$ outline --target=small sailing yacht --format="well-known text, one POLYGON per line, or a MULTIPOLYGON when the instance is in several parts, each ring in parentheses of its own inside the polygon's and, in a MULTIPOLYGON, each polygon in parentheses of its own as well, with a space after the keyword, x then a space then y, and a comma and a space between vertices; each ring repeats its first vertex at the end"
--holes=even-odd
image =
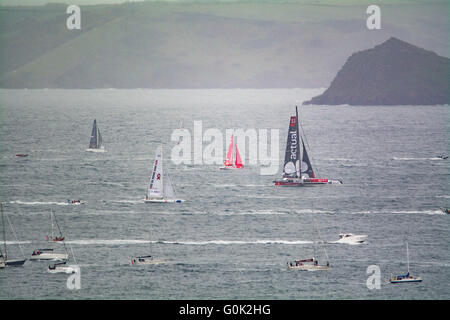
MULTIPOLYGON (((24 255, 23 251, 19 243, 19 246, 20 250, 24 259, 8 259, 8 254, 6 242, 6 228, 4 219, 3 204, 4 203, 0 203, 0 207, 2 219, 3 232, 4 248, 4 252, 0 252, 0 256, 2 263, 3 261, 4 266, 23 266, 24 264, 27 260, 24 255)), ((7 216, 8 223, 13 232, 14 236, 16 234, 15 233, 12 225, 7 216)), ((18 241, 18 239, 15 240, 18 241)))
MULTIPOLYGON (((328 271, 331 267, 329 262, 329 258, 324 244, 319 238, 326 257, 326 265, 319 265, 319 262, 316 258, 316 240, 314 240, 313 253, 313 258, 295 260, 287 263, 288 270, 311 271, 328 271)), ((315 231, 319 234, 319 230, 316 227, 315 222, 313 217, 313 223, 315 231)))
POLYGON ((139 256, 133 257, 131 261, 131 265, 151 265, 164 264, 166 260, 162 259, 156 259, 152 254, 152 244, 150 241, 150 246, 149 255, 139 256))
POLYGON ((421 277, 418 277, 410 275, 409 262, 409 257, 408 242, 406 242, 406 246, 407 264, 408 271, 406 274, 402 275, 398 275, 390 278, 389 281, 389 282, 394 284, 397 283, 403 283, 418 282, 422 282, 422 281, 421 277))
POLYGON ((2 251, 1 250, 0 248, 0 269, 5 267, 5 263, 2 251))
POLYGON ((46 234, 46 239, 49 241, 56 242, 63 241, 65 238, 62 234, 61 230, 56 220, 56 217, 51 208, 51 215, 50 213, 51 221, 51 239, 48 234, 47 236, 46 234), (59 236, 55 236, 54 233, 54 225, 55 223, 57 227, 59 232, 59 236))
POLYGON ((152 173, 150 177, 150 180, 146 197, 144 200, 145 203, 180 203, 184 201, 176 198, 174 189, 171 182, 170 178, 167 172, 164 172, 163 167, 163 158, 162 145, 159 145, 156 150, 155 160, 152 173))
POLYGON ((233 153, 234 139, 233 135, 231 135, 231 139, 228 150, 225 162, 223 167, 219 167, 219 170, 240 169, 244 168, 240 154, 236 142, 236 157, 234 165, 233 162, 233 153))
POLYGON ((291 116, 289 126, 288 133, 282 179, 274 180, 275 186, 309 186, 333 184, 342 184, 343 181, 320 178, 316 178, 315 174, 308 156, 305 145, 304 140, 299 132, 298 110, 296 105, 296 116, 291 116), (300 141, 302 146, 302 157, 300 157, 300 141))
POLYGON ((93 126, 88 149, 85 151, 96 152, 106 152, 106 151, 102 142, 102 137, 100 133, 100 129, 97 126, 96 119, 94 119, 93 126))

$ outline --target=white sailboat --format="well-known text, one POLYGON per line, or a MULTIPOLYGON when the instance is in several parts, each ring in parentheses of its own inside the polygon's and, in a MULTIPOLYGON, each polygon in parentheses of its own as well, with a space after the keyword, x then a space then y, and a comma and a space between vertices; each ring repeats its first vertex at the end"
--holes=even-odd
MULTIPOLYGON (((3 232, 4 252, 0 252, 0 258, 3 263, 4 267, 9 266, 23 266, 24 264, 27 260, 19 243, 19 247, 21 252, 24 259, 12 259, 8 258, 8 252, 6 242, 6 228, 4 218, 5 215, 3 211, 3 203, 0 203, 0 208, 2 219, 3 232)), ((13 227, 8 217, 6 216, 9 226, 13 233, 16 239, 17 242, 18 240, 13 227)))
MULTIPOLYGON (((40 260, 66 260, 68 257, 67 249, 65 253, 60 253, 54 252, 54 249, 50 248, 43 248, 34 250, 29 260, 39 261, 40 260)), ((47 235, 46 237, 47 241, 54 242, 64 242, 65 237, 63 236, 52 210, 51 211, 51 238, 47 235), (56 223, 59 232, 59 236, 54 236, 54 224, 56 223)), ((65 249, 65 244, 64 247, 65 249)))
POLYGON ((398 275, 390 278, 389 281, 389 282, 394 284, 399 283, 405 283, 418 282, 422 282, 422 281, 421 277, 415 276, 410 275, 409 261, 409 257, 408 242, 406 242, 406 246, 407 264, 407 268, 408 272, 406 274, 402 275, 398 275))
MULTIPOLYGON (((328 271, 331 267, 329 262, 329 258, 324 244, 321 240, 319 235, 319 239, 325 254, 326 260, 326 265, 319 265, 319 261, 316 257, 316 245, 317 243, 315 239, 314 241, 313 254, 312 258, 294 260, 287 263, 288 270, 309 271, 328 271)), ((316 228, 314 218, 313 219, 314 230, 316 228)), ((319 234, 319 231, 317 227, 317 233, 319 234)))
POLYGON ((97 126, 96 119, 94 119, 93 126, 91 134, 90 141, 88 149, 86 149, 86 151, 93 152, 106 152, 105 148, 102 141, 102 137, 100 131, 100 130, 97 126))
POLYGON ((49 241, 56 242, 63 241, 65 238, 65 236, 63 236, 60 228, 59 225, 56 220, 56 217, 51 208, 51 215, 50 213, 51 221, 51 236, 50 238, 48 234, 45 238, 49 241), (55 223, 57 227, 59 232, 59 236, 55 236, 54 233, 54 227, 55 223))
POLYGON ((150 241, 150 247, 149 254, 147 255, 133 257, 131 261, 131 265, 151 265, 164 264, 166 260, 162 259, 157 259, 153 256, 152 251, 152 244, 150 241))
POLYGON ((157 147, 153 169, 150 178, 147 195, 143 202, 148 203, 180 203, 184 201, 176 198, 174 189, 169 176, 163 169, 163 158, 162 145, 157 147))
POLYGON ((0 248, 0 269, 5 267, 5 263, 3 254, 0 248))

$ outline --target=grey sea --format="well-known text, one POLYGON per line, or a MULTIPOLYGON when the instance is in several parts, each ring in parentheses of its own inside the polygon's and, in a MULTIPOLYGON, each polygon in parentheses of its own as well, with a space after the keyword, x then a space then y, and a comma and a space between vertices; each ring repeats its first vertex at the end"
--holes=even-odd
MULTIPOLYGON (((440 207, 449 206, 449 161, 438 158, 439 153, 449 153, 449 106, 301 106, 301 102, 321 93, 323 89, 133 90, 0 90, 1 117, 0 198, 4 204, 7 253, 10 258, 30 257, 34 249, 50 247, 64 253, 64 244, 45 242, 50 229, 50 209, 54 212, 66 240, 65 245, 70 254, 70 264, 80 266, 80 289, 69 290, 67 286, 68 274, 51 274, 46 271, 49 262, 27 261, 24 266, 0 268, 0 299, 450 299, 449 215, 442 214, 440 207), (261 163, 248 164, 249 154, 240 149, 245 161, 243 170, 220 171, 217 164, 175 164, 170 157, 176 141, 171 141, 171 134, 181 124, 193 134, 194 121, 202 121, 203 133, 212 127, 224 133, 226 129, 279 129, 279 160, 284 156, 289 117, 295 113, 295 105, 299 105, 300 119, 308 140, 311 162, 318 176, 342 180, 344 184, 297 188, 276 188, 271 181, 281 176, 281 167, 274 175, 260 175, 261 163), (178 197, 186 201, 180 204, 145 204, 143 200, 148 186, 156 149, 161 142, 164 147, 164 168, 169 173, 178 197), (287 271, 287 261, 313 257, 314 242, 321 240, 326 244, 317 244, 316 256, 321 264, 329 261, 332 267, 328 272, 287 271), (389 284, 390 275, 407 273, 405 240, 409 245, 410 272, 423 278, 423 283, 389 284), (86 152, 94 118, 101 131, 107 153, 86 152), (340 231, 368 235, 367 243, 358 245, 336 244, 340 231), (149 254, 150 250, 155 257, 165 259, 166 265, 136 266, 130 264, 132 256, 149 254), (377 265, 380 271, 380 289, 369 289, 367 267, 377 265), (85 205, 67 205, 67 199, 83 199, 85 205), (25 157, 15 157, 18 153, 29 154, 25 157)), ((228 143, 222 140, 224 155, 228 143)))

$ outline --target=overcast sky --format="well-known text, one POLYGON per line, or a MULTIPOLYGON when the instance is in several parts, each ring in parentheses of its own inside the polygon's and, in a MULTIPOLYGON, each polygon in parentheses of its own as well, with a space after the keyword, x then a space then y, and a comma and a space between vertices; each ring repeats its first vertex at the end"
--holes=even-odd
POLYGON ((274 3, 279 2, 316 3, 325 4, 361 4, 374 3, 378 4, 389 3, 402 3, 406 4, 411 3, 418 3, 445 2, 445 0, 0 0, 0 5, 42 5, 48 3, 63 3, 80 5, 109 4, 114 4, 128 2, 140 2, 144 1, 157 2, 176 2, 180 3, 187 2, 207 2, 211 3, 218 2, 274 2, 274 3))

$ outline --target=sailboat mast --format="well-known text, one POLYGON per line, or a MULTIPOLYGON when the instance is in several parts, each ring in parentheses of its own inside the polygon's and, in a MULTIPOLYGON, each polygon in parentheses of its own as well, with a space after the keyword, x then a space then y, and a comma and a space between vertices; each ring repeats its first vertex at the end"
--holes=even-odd
POLYGON ((297 150, 297 159, 299 162, 299 166, 300 167, 296 168, 298 178, 301 178, 301 174, 302 170, 301 169, 302 165, 302 161, 300 157, 300 143, 299 126, 298 109, 296 105, 296 111, 297 129, 297 150))
POLYGON ((51 211, 51 240, 53 240, 54 236, 54 228, 53 217, 52 208, 51 211))
POLYGON ((6 231, 4 219, 3 207, 3 203, 0 203, 0 207, 2 218, 3 233, 4 247, 4 259, 5 263, 7 259, 7 255, 6 238, 6 231))
POLYGON ((408 275, 410 271, 409 268, 409 253, 408 246, 408 242, 406 242, 406 249, 407 257, 407 261, 408 275))
POLYGON ((161 144, 161 163, 160 161, 161 169, 161 197, 165 198, 164 197, 164 177, 163 160, 163 148, 161 144))

